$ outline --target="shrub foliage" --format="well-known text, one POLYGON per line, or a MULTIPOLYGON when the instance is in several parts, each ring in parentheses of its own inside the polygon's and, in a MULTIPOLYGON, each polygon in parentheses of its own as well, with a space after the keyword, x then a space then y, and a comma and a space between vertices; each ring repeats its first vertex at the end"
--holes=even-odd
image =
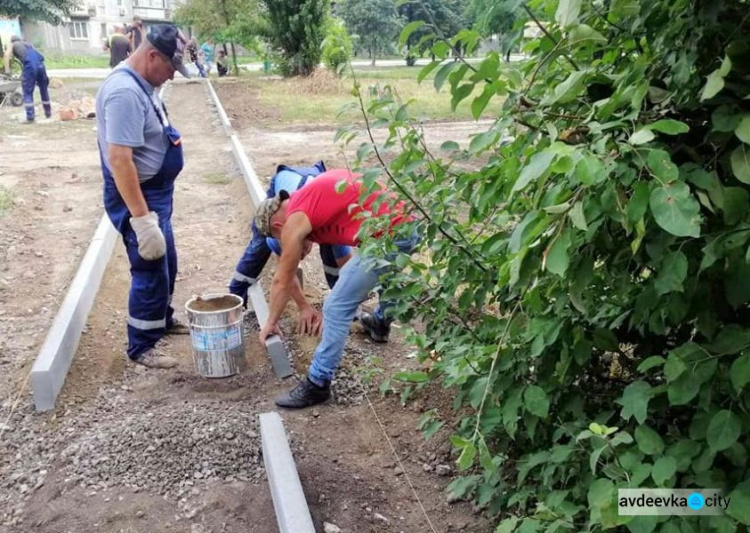
POLYGON ((340 73, 342 69, 348 62, 353 52, 353 45, 352 40, 342 20, 334 17, 330 17, 327 24, 326 36, 322 43, 322 55, 323 63, 333 72, 340 73))
POLYGON ((330 0, 260 0, 266 12, 264 23, 260 28, 260 33, 269 43, 273 51, 278 54, 278 66, 283 76, 310 75, 315 69, 321 60, 321 45, 325 35, 325 26, 330 10, 330 0))
MULTIPOLYGON (((450 87, 454 106, 468 98, 476 118, 493 98, 504 98, 503 111, 487 130, 463 145, 449 140, 437 152, 428 150, 422 131, 392 88, 382 87, 361 104, 371 126, 388 126, 388 140, 361 144, 359 155, 366 183, 385 176, 418 217, 425 254, 396 259, 403 273, 387 278, 387 295, 398 301, 397 316, 423 324, 413 333, 425 371, 395 375, 408 391, 432 380, 454 390, 460 420, 432 411, 421 422, 428 436, 450 419, 461 476, 449 486, 456 495, 471 498, 499 519, 498 531, 596 531, 618 527, 640 532, 741 531, 750 523, 750 482, 748 478, 750 355, 750 2, 743 0, 700 1, 688 0, 537 0, 517 5, 539 25, 539 37, 524 44, 530 60, 508 64, 492 52, 479 63, 441 62, 453 50, 474 50, 479 35, 466 30, 431 47, 438 60, 423 69, 421 79, 433 71, 435 88, 450 87), (617 514, 618 487, 723 487, 733 501, 724 517, 625 517, 617 514), (364 163, 374 152, 381 164, 369 167, 364 163)), ((364 245, 367 254, 383 254, 375 241, 364 245)), ((409 24, 400 37, 403 43, 420 24, 409 24)))

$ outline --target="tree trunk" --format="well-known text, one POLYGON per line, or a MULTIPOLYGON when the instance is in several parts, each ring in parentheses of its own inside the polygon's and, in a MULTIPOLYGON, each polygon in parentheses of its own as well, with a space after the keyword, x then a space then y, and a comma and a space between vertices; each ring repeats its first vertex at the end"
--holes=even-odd
POLYGON ((235 76, 239 76, 239 70, 236 57, 235 47, 233 42, 230 43, 232 58, 233 64, 233 68, 235 76))
POLYGON ((371 66, 375 67, 376 63, 376 48, 374 44, 375 43, 371 44, 370 52, 371 60, 371 66))

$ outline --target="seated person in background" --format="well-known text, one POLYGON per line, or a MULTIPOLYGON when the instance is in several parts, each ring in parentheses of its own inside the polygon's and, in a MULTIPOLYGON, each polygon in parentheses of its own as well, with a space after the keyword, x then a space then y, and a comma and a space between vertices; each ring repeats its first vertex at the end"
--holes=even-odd
MULTIPOLYGON (((280 242, 276 239, 260 235, 254 220, 252 226, 253 236, 237 266, 233 277, 229 284, 229 289, 231 293, 241 297, 247 302, 247 291, 258 279, 272 251, 280 256, 282 252, 280 242)), ((311 167, 291 167, 279 165, 267 191, 267 198, 273 198, 281 191, 293 192, 303 187, 326 169, 324 163, 320 161, 311 167)), ((303 334, 318 335, 322 324, 322 314, 308 303, 296 277, 290 297, 297 303, 300 313, 298 331, 303 334)), ((351 251, 348 246, 320 245, 320 254, 327 283, 332 289, 338 280, 339 270, 351 257, 351 251)), ((310 246, 304 251, 304 255, 309 254, 310 246)))
POLYGON ((223 50, 219 50, 216 62, 217 70, 219 77, 225 77, 228 73, 228 62, 226 54, 223 50))

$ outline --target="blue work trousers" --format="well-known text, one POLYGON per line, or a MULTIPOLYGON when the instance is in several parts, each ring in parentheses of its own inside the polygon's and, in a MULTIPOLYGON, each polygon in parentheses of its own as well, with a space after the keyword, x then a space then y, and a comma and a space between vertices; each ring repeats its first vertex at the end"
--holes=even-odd
POLYGON ((24 106, 27 120, 31 121, 35 119, 34 98, 34 88, 38 85, 46 118, 51 118, 51 103, 48 89, 49 83, 44 63, 40 61, 25 60, 22 73, 22 83, 24 106))
MULTIPOLYGON (((375 267, 372 261, 355 254, 341 269, 339 279, 323 306, 323 322, 322 339, 315 351, 308 373, 309 380, 320 386, 331 382, 340 363, 348 334, 359 305, 368 298, 369 294, 378 284, 380 277, 395 268, 392 264, 381 267, 375 267)), ((396 242, 399 252, 410 254, 415 250, 420 238, 415 234, 411 238, 396 242)), ((385 320, 389 302, 381 299, 380 304, 375 314, 378 319, 385 320)))

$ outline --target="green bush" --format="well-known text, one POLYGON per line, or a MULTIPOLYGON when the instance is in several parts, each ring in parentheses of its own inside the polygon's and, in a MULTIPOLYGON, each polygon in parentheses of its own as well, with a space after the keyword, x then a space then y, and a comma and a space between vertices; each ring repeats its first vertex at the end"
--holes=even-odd
MULTIPOLYGON (((381 88, 366 107, 373 123, 390 127, 385 143, 360 147, 360 162, 376 151, 382 165, 363 168, 366 184, 384 175, 413 209, 424 238, 421 256, 397 258, 403 273, 383 280, 402 320, 419 318, 424 328, 413 333, 425 370, 396 375, 404 396, 433 379, 454 390, 460 417, 427 415, 420 425, 431 435, 442 424, 451 423, 461 476, 449 486, 455 496, 470 498, 499 519, 498 531, 595 531, 618 528, 636 532, 745 531, 750 522, 750 394, 750 53, 750 5, 747 1, 625 0, 598 2, 539 0, 529 3, 544 30, 526 45, 529 62, 505 63, 493 52, 477 65, 442 61, 455 46, 472 52, 480 36, 466 30, 431 47, 438 60, 423 69, 421 78, 434 71, 434 87, 450 86, 454 106, 468 97, 477 118, 492 98, 504 98, 503 111, 489 129, 463 144, 450 140, 433 153, 393 90, 381 88), (618 516, 617 489, 630 487, 723 488, 732 500, 726 517, 618 516)), ((382 243, 365 240, 364 254, 382 256, 382 243)), ((366 229, 383 222, 372 218, 366 229)))
POLYGON ((273 53, 278 56, 277 65, 283 76, 310 75, 315 69, 321 60, 321 44, 325 35, 325 22, 329 15, 330 9, 330 0, 260 0, 265 9, 264 15, 265 19, 259 30, 270 45, 273 53))
POLYGON ((331 17, 327 25, 326 36, 322 43, 322 59, 327 68, 339 74, 343 66, 347 64, 353 52, 353 46, 352 41, 344 24, 340 19, 331 17))

